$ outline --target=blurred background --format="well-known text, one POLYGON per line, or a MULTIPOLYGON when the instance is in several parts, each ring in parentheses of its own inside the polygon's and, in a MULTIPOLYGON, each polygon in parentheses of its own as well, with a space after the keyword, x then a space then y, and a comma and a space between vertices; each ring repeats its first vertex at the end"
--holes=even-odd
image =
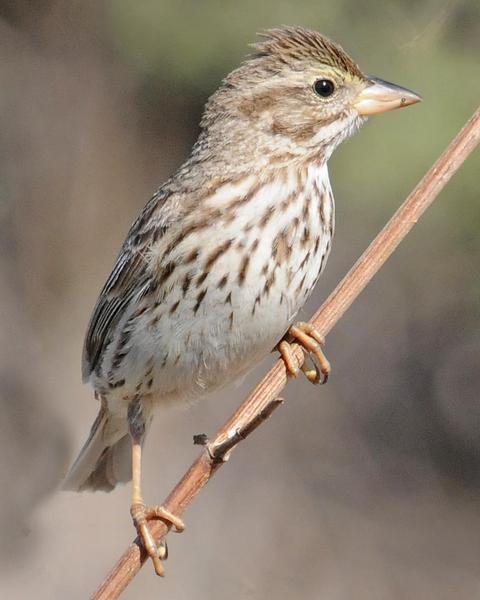
MULTIPOLYGON (((83 337, 91 310, 131 222, 157 186, 184 160, 197 134, 203 104, 225 74, 239 63, 259 29, 293 23, 318 29, 342 44, 367 72, 421 92, 425 100, 421 105, 372 119, 360 133, 338 150, 329 165, 337 204, 337 234, 327 270, 303 317, 307 318, 330 291, 477 106, 479 100, 480 4, 475 0, 338 0, 308 1, 120 0, 102 1, 19 0, 0 3, 0 485, 0 592, 9 598, 87 598, 134 536, 129 514, 129 488, 122 488, 109 495, 58 493, 59 482, 87 434, 98 408, 90 390, 80 382, 80 360, 83 337)), ((170 537, 166 580, 157 579, 148 565, 128 588, 124 598, 219 599, 468 599, 480 596, 480 233, 479 152, 471 157, 441 197, 327 339, 327 353, 334 366, 330 383, 322 389, 298 380, 284 391, 285 403, 265 426, 245 442, 186 514, 187 533, 170 537)), ((146 501, 161 501, 199 451, 192 444, 193 433, 213 434, 268 367, 271 357, 241 385, 189 408, 158 413, 146 446, 145 483, 146 501)))

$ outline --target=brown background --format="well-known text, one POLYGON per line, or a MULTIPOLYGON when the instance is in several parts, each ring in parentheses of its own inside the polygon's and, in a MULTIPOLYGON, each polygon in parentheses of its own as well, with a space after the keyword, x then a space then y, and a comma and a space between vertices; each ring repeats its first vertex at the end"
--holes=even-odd
MULTIPOLYGON (((28 1, 0 2, 0 484, 0 590, 3 598, 86 598, 132 537, 128 487, 109 495, 76 495, 57 492, 63 473, 83 442, 97 409, 90 390, 80 384, 79 366, 82 340, 91 309, 131 221, 152 192, 185 157, 195 137, 202 105, 222 76, 240 60, 257 29, 286 23, 308 25, 333 37, 352 53, 366 71, 415 89, 426 98, 420 106, 374 119, 331 159, 331 175, 337 201, 337 234, 328 269, 304 315, 308 318, 477 105, 479 97, 480 5, 475 0, 274 2, 156 1, 28 1)), ((144 569, 124 598, 225 599, 467 599, 480 595, 479 277, 480 247, 479 156, 477 152, 327 340, 334 371, 329 385, 321 390, 296 381, 285 392, 286 404, 241 448, 186 515, 187 533, 171 537, 166 580, 157 580, 150 568, 144 569)), ((145 483, 147 499, 159 502, 199 451, 190 444, 193 433, 213 433, 267 367, 265 362, 244 384, 191 407, 158 414, 146 446, 145 483)))

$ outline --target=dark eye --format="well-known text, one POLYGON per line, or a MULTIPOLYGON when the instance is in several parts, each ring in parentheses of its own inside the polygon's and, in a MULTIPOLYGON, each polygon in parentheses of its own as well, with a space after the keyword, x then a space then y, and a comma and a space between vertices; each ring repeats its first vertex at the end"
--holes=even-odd
POLYGON ((316 93, 320 96, 325 98, 330 96, 334 93, 335 89, 335 85, 331 80, 325 79, 317 79, 314 84, 314 89, 316 93))

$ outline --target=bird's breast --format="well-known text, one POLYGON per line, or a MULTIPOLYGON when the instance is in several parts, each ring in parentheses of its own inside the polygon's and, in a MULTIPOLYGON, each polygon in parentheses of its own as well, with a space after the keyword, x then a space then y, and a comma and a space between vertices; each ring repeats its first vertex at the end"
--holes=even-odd
MULTIPOLYGON (((156 276, 162 283, 156 289, 156 298, 150 300, 150 309, 141 313, 131 335, 131 371, 141 371, 140 365, 148 365, 148 382, 151 389, 161 395, 175 394, 183 388, 190 395, 223 385, 259 362, 278 342, 312 291, 328 257, 334 224, 334 205, 326 167, 309 167, 300 171, 285 169, 269 179, 257 180, 252 175, 239 182, 220 188, 163 241, 163 248, 155 259, 156 276)), ((131 372, 122 378, 134 378, 131 372)))

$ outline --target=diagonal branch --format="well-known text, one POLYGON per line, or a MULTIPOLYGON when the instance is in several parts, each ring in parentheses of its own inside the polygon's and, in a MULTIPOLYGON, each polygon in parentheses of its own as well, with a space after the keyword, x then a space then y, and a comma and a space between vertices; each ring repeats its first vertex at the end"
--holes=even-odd
MULTIPOLYGON (((324 336, 331 330, 393 252, 480 141, 480 112, 479 108, 416 187, 348 273, 312 318, 311 322, 324 336)), ((175 515, 181 515, 213 475, 227 459, 232 449, 262 423, 281 402, 277 397, 288 381, 284 363, 279 359, 250 395, 210 442, 166 499, 164 506, 175 515)), ((139 571, 147 556, 137 538, 127 549, 93 596, 94 600, 110 600, 118 597, 139 571)), ((152 534, 158 542, 170 530, 163 521, 151 522, 152 534)), ((294 344, 293 351, 299 363, 305 359, 300 347, 294 344)))

